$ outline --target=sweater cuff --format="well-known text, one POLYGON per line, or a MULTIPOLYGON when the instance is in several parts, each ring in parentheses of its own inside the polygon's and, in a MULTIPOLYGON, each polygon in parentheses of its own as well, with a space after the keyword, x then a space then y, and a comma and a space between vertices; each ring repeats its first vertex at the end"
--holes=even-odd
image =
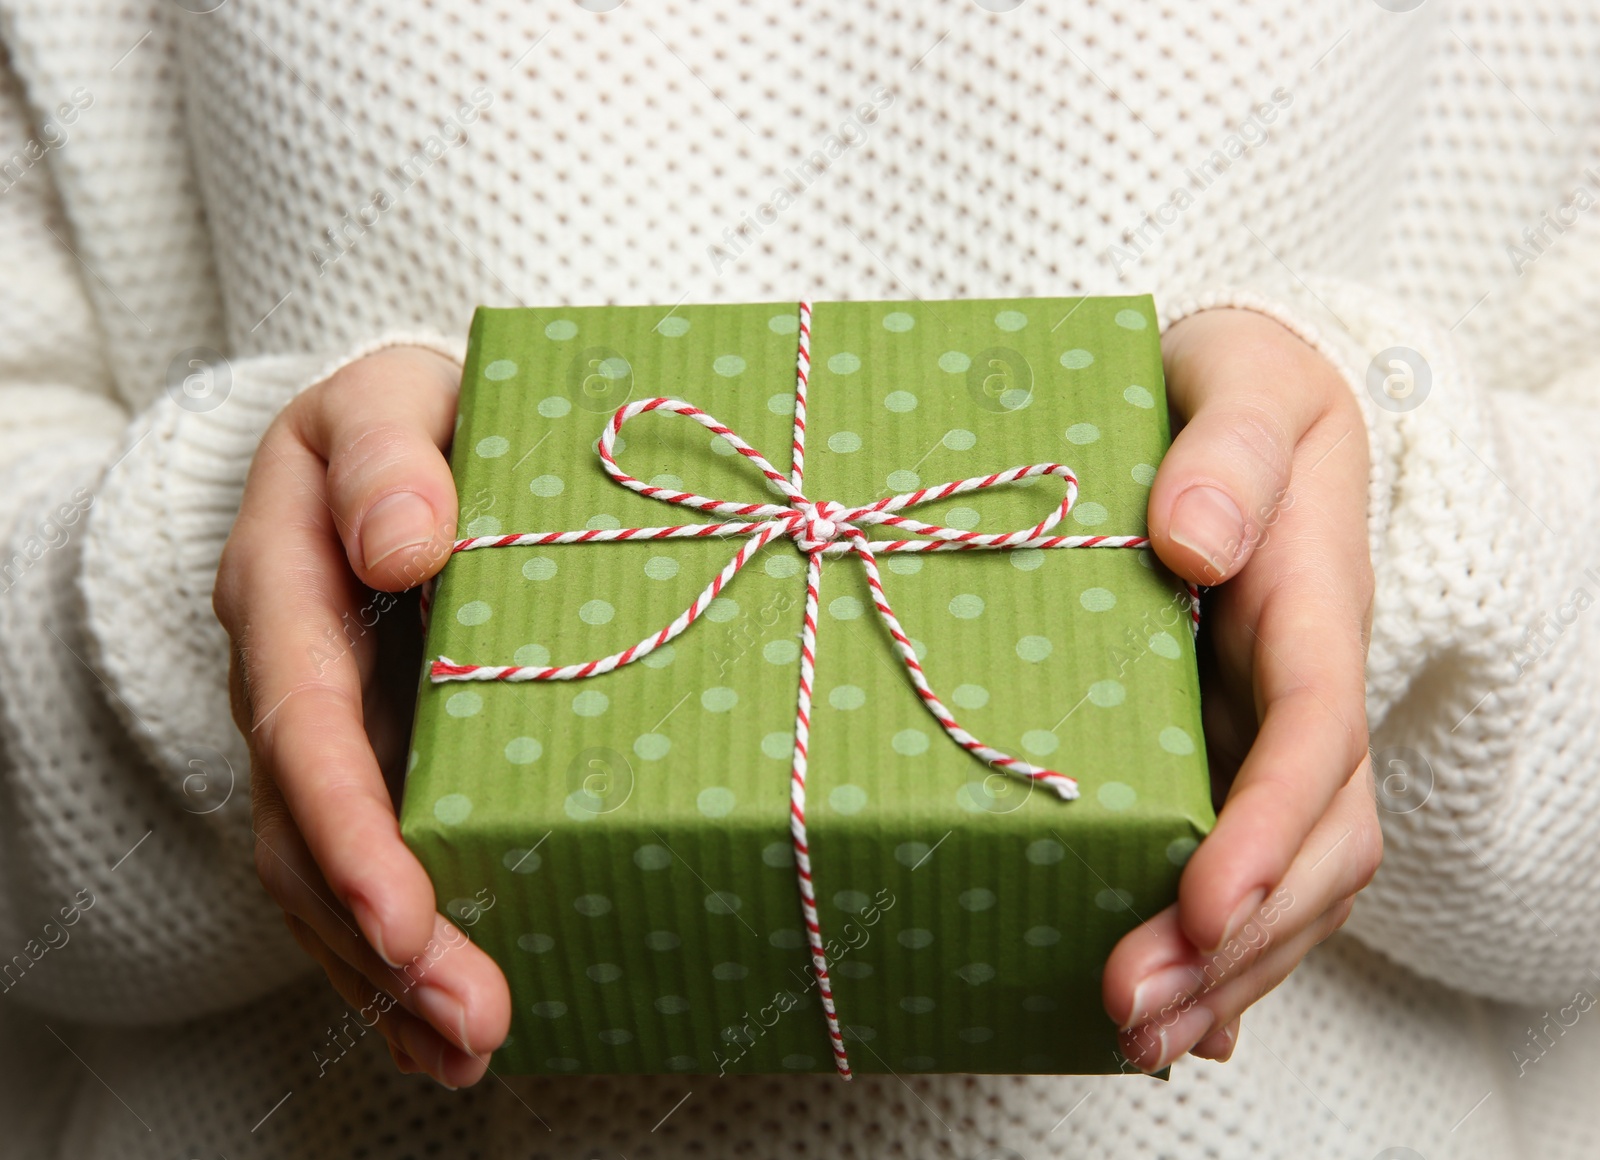
MULTIPOLYGON (((232 722, 228 693, 229 641, 212 611, 211 598, 220 557, 238 511, 249 467, 265 432, 280 411, 300 393, 353 362, 389 347, 415 344, 460 362, 466 342, 429 332, 395 331, 365 342, 335 357, 327 354, 255 357, 231 363, 229 391, 208 411, 188 411, 163 397, 131 425, 119 460, 106 472, 86 533, 81 576, 91 660, 112 689, 127 726, 160 768, 178 773, 168 784, 188 786, 183 774, 198 751, 213 750, 229 763, 241 787, 249 770, 246 744, 232 722)), ((248 820, 248 794, 236 791, 217 819, 248 820)))

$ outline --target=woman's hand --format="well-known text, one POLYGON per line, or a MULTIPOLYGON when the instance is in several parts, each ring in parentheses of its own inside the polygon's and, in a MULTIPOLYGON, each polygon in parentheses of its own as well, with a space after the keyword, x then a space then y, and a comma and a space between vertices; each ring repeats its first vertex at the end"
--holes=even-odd
POLYGON ((1102 976, 1105 1008, 1123 1029, 1122 1050, 1133 1065, 1154 1072, 1187 1051, 1221 1061, 1232 1055, 1242 1011, 1285 979, 1311 948, 1341 925, 1381 859, 1364 713, 1364 663, 1373 587, 1366 529, 1368 446, 1362 417, 1344 382, 1324 358, 1272 319, 1247 310, 1217 310, 1196 314, 1171 327, 1162 341, 1169 402, 1179 432, 1159 471, 1149 501, 1150 536, 1161 559, 1180 576, 1210 587, 1201 637, 1202 706, 1215 794, 1227 790, 1216 827, 1193 854, 1180 881, 1179 902, 1123 937, 1102 976))
POLYGON ((452 437, 459 367, 426 349, 398 347, 361 359, 299 396, 269 428, 252 465, 242 505, 219 570, 213 606, 233 642, 231 689, 234 718, 250 743, 257 870, 295 936, 366 1026, 377 1025, 402 1071, 423 1070, 452 1088, 478 1081, 509 1027, 509 992, 498 966, 435 909, 434 891, 426 872, 401 840, 394 803, 405 760, 421 647, 416 602, 388 595, 412 589, 443 566, 455 531, 458 498, 442 450, 452 437))

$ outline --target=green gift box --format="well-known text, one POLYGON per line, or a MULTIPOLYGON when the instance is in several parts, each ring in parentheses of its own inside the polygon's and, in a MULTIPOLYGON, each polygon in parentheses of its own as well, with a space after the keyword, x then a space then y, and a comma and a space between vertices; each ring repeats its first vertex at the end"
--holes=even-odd
MULTIPOLYGON (((1183 863, 1213 823, 1187 589, 1142 547, 876 552, 885 590, 933 689, 964 727, 990 746, 1077 779, 1082 795, 1071 802, 958 746, 921 701, 854 555, 828 555, 821 571, 805 811, 811 878, 843 1047, 855 1072, 1103 1073, 1119 1069, 1116 1030, 1100 1006, 1100 969, 1118 938, 1174 900, 1183 863)), ((443 909, 505 970, 513 998, 512 1030, 495 1066, 511 1073, 828 1072, 837 1066, 802 913, 789 811, 808 557, 784 534, 757 550, 684 633, 635 662, 579 681, 423 681, 401 814, 402 835, 429 871, 443 909)), ((1170 439, 1153 302, 1131 297, 908 303, 817 303, 811 316, 803 492, 851 506, 1028 464, 1065 463, 1078 478, 1078 499, 1051 537, 1143 536, 1148 488, 1170 439)), ((620 405, 662 395, 713 415, 785 474, 791 469, 800 308, 793 304, 478 310, 472 324, 452 460, 465 538, 661 527, 739 519, 666 503, 621 486, 602 469, 598 440, 620 405)), ((464 666, 562 666, 612 655, 655 635, 692 605, 747 539, 645 537, 459 551, 443 570, 432 598, 427 653, 464 666)), ((620 468, 655 489, 753 505, 790 503, 732 443, 679 413, 632 417, 612 447, 620 468)), ((1064 481, 1047 475, 953 495, 901 515, 979 534, 1029 530, 1061 507, 1064 481)), ((927 538, 863 525, 873 540, 927 538)))

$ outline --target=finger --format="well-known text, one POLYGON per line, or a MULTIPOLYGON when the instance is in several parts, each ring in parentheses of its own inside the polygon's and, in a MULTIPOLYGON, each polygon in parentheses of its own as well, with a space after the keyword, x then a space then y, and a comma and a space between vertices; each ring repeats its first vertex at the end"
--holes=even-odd
MULTIPOLYGON (((360 591, 348 570, 320 484, 326 470, 314 454, 278 427, 264 440, 219 576, 216 606, 233 639, 248 641, 241 682, 250 703, 248 730, 256 776, 280 790, 291 828, 298 830, 336 900, 355 915, 362 931, 388 963, 404 963, 421 953, 433 932, 435 894, 425 871, 401 839, 392 801, 365 732, 360 650, 349 648, 342 616, 359 607, 360 591)), ((273 872, 275 863, 258 859, 258 866, 273 872)))
POLYGON ((388 966, 361 935, 352 917, 318 888, 322 880, 304 844, 291 828, 275 834, 268 855, 281 864, 282 879, 273 894, 289 915, 306 925, 327 947, 373 986, 380 988, 467 1053, 483 1056, 498 1048, 509 1027, 509 993, 498 966, 457 927, 441 915, 434 915, 434 932, 423 953, 400 968, 388 966))
POLYGON ((1218 1062, 1225 1062, 1230 1059, 1236 1046, 1241 1026, 1241 1020, 1237 1017, 1226 1025, 1215 1030, 1190 1049, 1190 1054, 1218 1062))
POLYGON ((453 363, 425 349, 401 347, 383 351, 344 368, 289 415, 308 446, 327 462, 328 498, 351 566, 364 583, 381 590, 394 591, 413 588, 441 568, 456 530, 457 500, 452 475, 442 452, 452 437, 460 370, 453 363))
POLYGON ((1289 492, 1294 453, 1302 438, 1344 388, 1326 362, 1274 321, 1251 311, 1207 311, 1179 322, 1162 338, 1169 404, 1183 426, 1162 462, 1149 497, 1149 529, 1155 551, 1175 572, 1196 583, 1215 586, 1239 572, 1274 521, 1289 492))
POLYGON ((487 1070, 487 1061, 452 1046, 431 1027, 402 1008, 329 948, 308 925, 292 917, 287 917, 289 928, 303 949, 321 965, 331 984, 355 1013, 355 1019, 365 1027, 377 1027, 389 1042, 398 1066, 402 1056, 429 1073, 435 1080, 452 1089, 476 1083, 487 1070))
MULTIPOLYGON (((1307 842, 1279 887, 1250 917, 1237 936, 1210 954, 1199 952, 1183 933, 1176 908, 1172 906, 1125 937, 1109 957, 1102 986, 1107 1012, 1124 1029, 1154 1023, 1166 1025, 1187 1008, 1192 995, 1206 996, 1251 971, 1258 960, 1323 921, 1326 915, 1343 907, 1371 878, 1381 857, 1381 835, 1374 811, 1370 777, 1365 766, 1346 785, 1307 842)), ((1244 1008, 1228 1011, 1213 1009, 1218 1029, 1244 1008)))

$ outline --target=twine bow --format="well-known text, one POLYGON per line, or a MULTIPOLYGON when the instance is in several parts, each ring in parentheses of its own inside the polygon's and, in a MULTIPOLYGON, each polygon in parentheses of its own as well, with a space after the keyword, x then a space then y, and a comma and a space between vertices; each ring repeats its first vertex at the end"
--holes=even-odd
POLYGON ((787 478, 727 426, 688 402, 659 396, 628 403, 617 410, 601 434, 597 449, 603 468, 615 482, 644 496, 735 520, 659 527, 527 533, 457 540, 454 552, 503 547, 713 537, 746 537, 731 560, 680 615, 656 633, 619 652, 590 661, 557 666, 460 665, 442 656, 431 665, 432 681, 565 681, 598 676, 643 658, 683 633, 759 550, 779 536, 788 536, 808 559, 792 764, 790 821, 804 921, 836 1066, 846 1080, 852 1075, 837 1016, 815 901, 805 823, 807 757, 816 652, 816 628, 823 556, 853 554, 861 561, 877 612, 924 706, 954 742, 999 771, 1045 786, 1066 801, 1078 797, 1077 782, 1065 774, 1030 764, 980 741, 960 725, 932 689, 883 588, 876 558, 878 553, 1061 548, 1139 548, 1149 543, 1144 536, 1059 536, 1049 534, 1071 510, 1077 496, 1078 480, 1068 467, 1053 463, 1028 465, 912 491, 853 507, 829 500, 813 501, 803 493, 807 385, 810 365, 810 303, 801 302, 791 472, 787 478), (646 484, 623 470, 614 457, 614 444, 626 421, 654 411, 685 416, 715 434, 758 467, 787 502, 744 504, 646 484), (1032 528, 1008 533, 978 533, 915 520, 896 513, 953 496, 1046 476, 1063 479, 1066 493, 1056 509, 1032 528), (880 526, 925 537, 920 539, 869 540, 866 529, 880 526))

